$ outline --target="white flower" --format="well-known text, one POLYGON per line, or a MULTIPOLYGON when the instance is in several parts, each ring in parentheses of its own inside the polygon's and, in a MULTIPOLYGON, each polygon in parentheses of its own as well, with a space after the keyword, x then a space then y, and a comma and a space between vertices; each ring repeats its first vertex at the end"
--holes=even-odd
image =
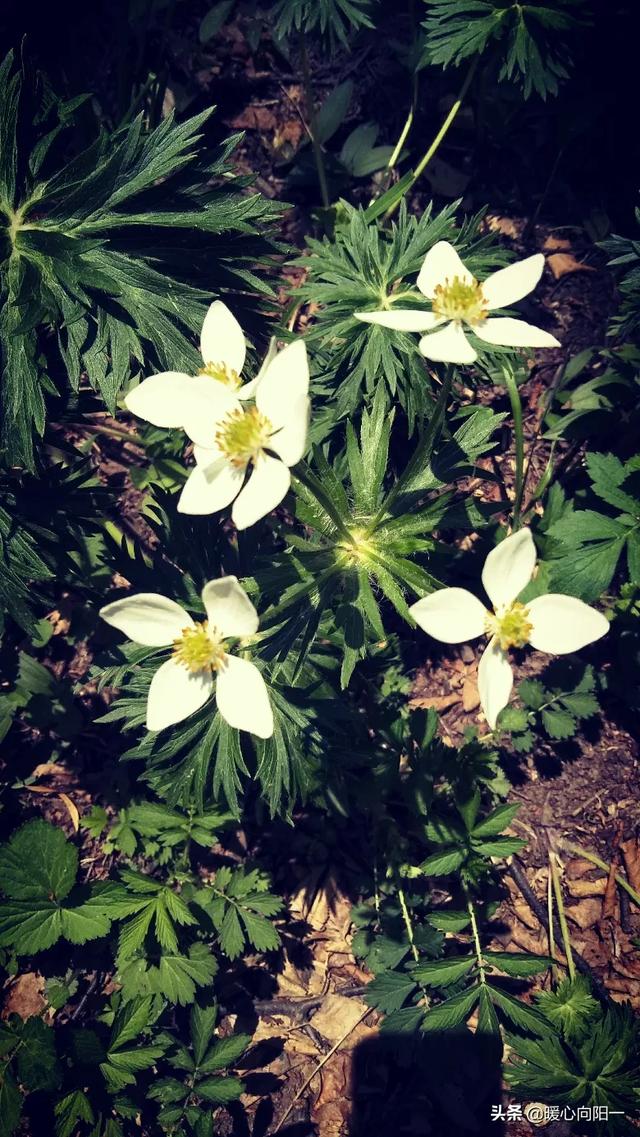
POLYGON ((493 606, 492 612, 472 593, 463 588, 444 588, 414 603, 409 610, 417 624, 434 638, 446 643, 458 643, 488 634, 490 640, 478 666, 478 685, 482 709, 491 728, 495 728, 498 713, 508 704, 513 684, 513 674, 506 653, 507 648, 529 645, 537 650, 558 655, 576 651, 606 635, 609 625, 605 616, 578 599, 568 595, 548 593, 523 604, 516 599, 532 578, 536 560, 536 550, 530 531, 525 528, 509 536, 487 555, 482 574, 482 582, 493 606))
POLYGON ((264 680, 254 663, 227 652, 226 641, 230 638, 243 638, 253 636, 258 628, 258 613, 235 576, 227 576, 207 583, 201 593, 207 619, 196 623, 178 603, 160 594, 143 593, 118 600, 101 608, 100 617, 139 644, 156 647, 173 645, 172 657, 160 666, 151 683, 148 696, 146 725, 149 730, 158 731, 181 721, 196 711, 215 693, 218 710, 230 726, 267 738, 273 734, 273 714, 264 680))
POLYGON ((521 320, 508 317, 487 318, 490 311, 510 306, 523 298, 536 287, 544 267, 544 255, 537 254, 493 273, 481 285, 473 276, 450 243, 440 240, 427 254, 417 279, 417 286, 421 293, 431 301, 431 310, 389 308, 385 310, 356 312, 355 317, 363 321, 406 332, 429 331, 420 340, 419 348, 422 354, 431 360, 459 364, 471 364, 477 359, 477 353, 468 339, 463 326, 468 326, 476 336, 490 344, 517 347, 559 347, 559 343, 552 335, 521 320), (437 332, 431 330, 443 324, 447 325, 437 332))
POLYGON ((240 387, 239 374, 245 359, 245 340, 239 325, 225 305, 218 301, 210 307, 203 328, 201 346, 204 359, 209 361, 197 378, 169 371, 143 381, 125 400, 127 407, 141 418, 161 427, 181 427, 193 442, 196 463, 179 498, 178 511, 201 516, 222 510, 233 502, 232 518, 238 530, 251 526, 279 505, 291 485, 290 467, 300 461, 306 449, 310 406, 308 394, 309 374, 306 347, 301 340, 288 345, 280 352, 271 349, 256 379, 240 387), (255 395, 255 405, 245 408, 241 401, 255 395))
POLYGON ((189 396, 192 400, 206 399, 208 390, 214 395, 222 389, 235 391, 241 400, 253 397, 261 375, 243 386, 240 377, 246 357, 246 341, 240 325, 227 306, 221 301, 215 301, 208 309, 201 332, 200 349, 204 364, 197 376, 175 371, 162 372, 144 380, 125 397, 125 404, 132 413, 159 427, 168 428, 184 428, 185 397, 189 396))

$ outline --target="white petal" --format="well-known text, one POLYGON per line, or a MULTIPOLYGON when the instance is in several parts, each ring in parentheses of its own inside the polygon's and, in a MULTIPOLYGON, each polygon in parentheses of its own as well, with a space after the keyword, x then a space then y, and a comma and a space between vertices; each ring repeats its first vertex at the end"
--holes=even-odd
POLYGON ((392 308, 386 310, 355 312, 354 317, 361 321, 405 332, 417 332, 429 330, 441 323, 442 319, 425 310, 417 310, 392 308))
POLYGON ((530 581, 532 576, 536 561, 536 549, 530 530, 523 528, 505 539, 487 555, 482 574, 482 583, 496 611, 511 604, 530 581))
POLYGON ((232 511, 232 520, 239 530, 249 527, 268 514, 283 500, 290 486, 290 469, 279 460, 266 455, 261 455, 255 464, 251 476, 234 503, 232 511))
POLYGON ((184 428, 191 441, 203 447, 212 449, 215 445, 215 437, 221 423, 229 415, 242 409, 238 396, 216 380, 203 383, 199 394, 194 398, 190 398, 184 414, 184 428))
POLYGON ((419 342, 419 349, 423 356, 434 361, 447 362, 458 364, 471 364, 477 359, 477 354, 469 342, 460 325, 455 322, 451 322, 441 330, 422 337, 419 342))
POLYGON ((436 288, 440 285, 444 285, 446 281, 452 282, 455 277, 467 282, 471 282, 475 279, 472 274, 463 263, 454 247, 448 241, 438 241, 426 255, 417 280, 417 286, 424 295, 432 300, 436 288))
POLYGON ((529 639, 531 646, 538 650, 552 654, 563 654, 576 651, 604 636, 609 630, 610 625, 605 616, 577 598, 562 594, 547 594, 536 598, 527 605, 530 619, 533 629, 529 639))
POLYGON ((276 337, 271 337, 266 355, 256 376, 237 391, 238 398, 242 399, 253 398, 256 390, 264 377, 269 367, 277 355, 277 341, 276 337))
POLYGON ((513 685, 513 674, 508 658, 499 646, 494 637, 489 643, 480 660, 478 668, 478 688, 482 709, 490 727, 494 730, 499 712, 507 705, 513 685))
POLYGON ((276 428, 282 426, 288 421, 292 405, 302 397, 308 395, 309 385, 309 373, 306 346, 303 340, 299 339, 288 345, 274 357, 265 370, 256 392, 256 404, 259 410, 268 417, 276 428))
POLYGON ((196 395, 199 385, 199 378, 178 372, 168 371, 149 377, 128 393, 124 401, 127 408, 130 412, 153 425, 164 428, 182 428, 185 415, 185 398, 196 395))
POLYGON ((246 341, 240 325, 227 306, 221 301, 215 301, 209 308, 205 317, 201 333, 200 348, 204 363, 223 364, 240 374, 244 365, 246 353, 246 341))
POLYGON ((493 273, 482 282, 482 291, 488 306, 490 310, 509 306, 517 302, 534 290, 540 280, 544 267, 544 256, 540 253, 510 265, 493 273))
POLYGON ((301 460, 307 448, 307 437, 310 414, 310 399, 306 396, 301 396, 290 408, 288 420, 283 427, 272 436, 269 441, 269 449, 273 450, 282 460, 286 465, 291 467, 301 460))
POLYGON ((482 340, 489 343, 503 346, 549 348, 561 346, 559 342, 553 335, 522 320, 506 317, 502 318, 492 318, 473 326, 474 333, 482 340))
POLYGON ((223 638, 231 636, 243 637, 253 635, 257 631, 259 623, 257 611, 235 576, 230 575, 208 582, 203 588, 202 599, 210 626, 214 627, 223 638))
POLYGON ((193 673, 173 659, 168 659, 153 676, 148 695, 146 726, 148 730, 158 731, 183 720, 196 711, 207 701, 213 691, 213 681, 210 670, 193 673))
POLYGON ((262 738, 269 738, 273 733, 273 714, 266 686, 260 673, 254 664, 249 661, 233 656, 228 655, 222 668, 217 672, 216 701, 220 713, 230 726, 252 733, 262 738))
POLYGON ((197 466, 209 466, 225 457, 223 453, 218 447, 211 448, 200 446, 193 444, 193 453, 197 466))
POLYGON ((189 614, 175 601, 156 593, 141 593, 122 598, 103 607, 99 614, 107 623, 121 631, 133 641, 146 646, 163 646, 171 644, 187 626, 193 626, 193 621, 189 614))
POLYGON ((458 643, 476 638, 484 633, 487 610, 478 598, 464 588, 446 588, 435 592, 413 604, 409 610, 415 621, 423 630, 436 639, 446 643, 458 643))
POLYGON ((220 511, 230 504, 239 492, 245 476, 245 469, 235 469, 226 459, 220 459, 209 466, 197 466, 192 470, 180 496, 177 507, 179 512, 192 515, 205 515, 220 511))

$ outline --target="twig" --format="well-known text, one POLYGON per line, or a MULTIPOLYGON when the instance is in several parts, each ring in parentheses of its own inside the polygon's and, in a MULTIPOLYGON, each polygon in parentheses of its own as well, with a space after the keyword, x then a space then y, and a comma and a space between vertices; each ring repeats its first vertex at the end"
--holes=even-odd
POLYGON ((273 1131, 274 1135, 280 1131, 284 1123, 292 1111, 296 1103, 301 1097, 312 1081, 328 1061, 371 1010, 371 1007, 366 1007, 356 1021, 322 1058, 297 1092, 291 1101, 288 1107, 273 1131))

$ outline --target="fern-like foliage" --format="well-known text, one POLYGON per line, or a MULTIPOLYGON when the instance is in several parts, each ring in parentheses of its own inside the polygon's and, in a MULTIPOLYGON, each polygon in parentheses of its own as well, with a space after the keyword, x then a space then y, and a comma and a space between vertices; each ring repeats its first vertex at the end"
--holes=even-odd
POLYGON ((198 330, 211 295, 242 289, 267 290, 251 268, 273 248, 264 234, 279 211, 258 194, 243 194, 248 179, 232 177, 227 161, 240 136, 213 147, 205 147, 203 132, 211 111, 207 110, 179 125, 171 114, 153 130, 146 131, 141 115, 109 134, 102 129, 93 143, 80 153, 57 152, 59 130, 40 115, 36 128, 20 114, 22 79, 9 54, 0 67, 0 250, 2 281, 0 300, 3 445, 10 463, 34 466, 33 435, 43 435, 47 414, 45 397, 78 389, 85 380, 100 393, 109 410, 114 411, 118 392, 136 370, 174 367, 178 359, 186 369, 198 366, 191 334, 198 330), (30 144, 23 145, 24 133, 32 136, 30 144))
POLYGON ((467 59, 478 58, 488 51, 499 59, 499 79, 516 82, 521 88, 526 99, 534 92, 544 98, 557 94, 560 83, 568 77, 569 47, 572 33, 579 23, 580 0, 550 0, 544 4, 537 1, 518 3, 513 0, 425 0, 429 10, 423 25, 426 33, 425 62, 445 67, 459 64, 467 59))
POLYGON ((296 33, 318 33, 322 36, 346 45, 351 34, 360 29, 373 27, 372 16, 376 0, 277 0, 274 11, 275 21, 275 33, 278 38, 285 39, 296 33))
POLYGON ((384 382, 389 400, 398 400, 407 414, 411 429, 429 402, 430 386, 424 358, 420 355, 416 336, 364 323, 354 317, 355 312, 380 307, 385 298, 403 289, 402 307, 424 306, 424 299, 414 286, 415 278, 429 249, 442 238, 454 243, 473 272, 480 277, 506 263, 506 254, 496 246, 493 237, 480 235, 481 214, 458 227, 454 219, 458 201, 435 214, 430 204, 419 218, 409 215, 404 202, 390 230, 374 224, 366 211, 341 203, 342 220, 333 238, 307 240, 310 252, 295 262, 306 269, 306 278, 297 291, 298 298, 319 307, 307 337, 317 363, 316 392, 327 397, 325 430, 339 417, 351 415, 364 399, 365 406, 384 382))

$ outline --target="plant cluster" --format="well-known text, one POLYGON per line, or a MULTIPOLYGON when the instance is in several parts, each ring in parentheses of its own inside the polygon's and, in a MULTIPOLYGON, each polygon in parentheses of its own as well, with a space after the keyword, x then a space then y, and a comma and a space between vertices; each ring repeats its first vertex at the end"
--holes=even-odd
MULTIPOLYGON (((118 123, 94 119, 88 142, 78 122, 86 98, 60 98, 9 53, 0 68, 0 327, 2 431, 0 458, 0 735, 7 752, 0 785, 7 828, 0 851, 0 959, 9 987, 26 971, 42 976, 41 1012, 0 1022, 0 1137, 9 1137, 41 1110, 54 1137, 129 1137, 139 1131, 214 1137, 218 1110, 242 1097, 251 1036, 228 1030, 229 1003, 252 969, 268 974, 282 948, 287 895, 277 895, 269 870, 269 832, 296 822, 301 805, 363 833, 353 952, 373 975, 365 996, 389 1035, 480 1037, 496 1062, 508 1042, 507 1080, 518 1098, 636 1109, 639 1036, 631 1012, 601 1000, 573 972, 570 944, 563 944, 569 977, 560 981, 553 937, 548 956, 496 950, 495 919, 510 859, 525 848, 501 759, 539 751, 578 735, 621 686, 621 659, 640 663, 640 455, 637 451, 637 243, 612 237, 604 247, 621 272, 622 304, 608 343, 568 362, 547 397, 537 437, 526 441, 521 390, 527 356, 563 347, 543 311, 526 320, 516 306, 534 298, 545 267, 542 253, 514 259, 484 225, 484 210, 465 219, 459 203, 411 212, 408 198, 478 74, 495 75, 523 99, 554 96, 569 72, 566 42, 581 31, 575 0, 526 5, 480 0, 428 0, 414 34, 413 71, 467 66, 461 96, 422 160, 400 177, 418 105, 415 99, 397 146, 379 145, 377 124, 363 122, 344 135, 336 159, 343 186, 375 176, 369 201, 335 201, 325 145, 343 129, 354 88, 344 82, 318 107, 307 57, 315 39, 344 48, 376 27, 379 6, 366 0, 278 0, 273 12, 276 36, 298 57, 306 87, 309 133, 323 203, 318 230, 292 260, 305 270, 294 299, 308 314, 305 334, 275 316, 281 206, 268 201, 232 164, 239 137, 213 138, 209 109, 188 118, 154 115, 142 96, 118 123), (438 656, 482 637, 476 723, 458 748, 443 744, 437 714, 408 704, 417 652, 438 656), (37 781, 62 770, 92 788, 80 815, 72 793, 37 781), (498 461, 506 427, 514 435, 514 477, 498 461), (545 446, 546 471, 534 485, 532 458, 545 446), (527 981, 547 973, 547 989, 531 1001, 527 981)), ((198 37, 208 45, 236 10, 226 1, 204 15, 198 37)))

